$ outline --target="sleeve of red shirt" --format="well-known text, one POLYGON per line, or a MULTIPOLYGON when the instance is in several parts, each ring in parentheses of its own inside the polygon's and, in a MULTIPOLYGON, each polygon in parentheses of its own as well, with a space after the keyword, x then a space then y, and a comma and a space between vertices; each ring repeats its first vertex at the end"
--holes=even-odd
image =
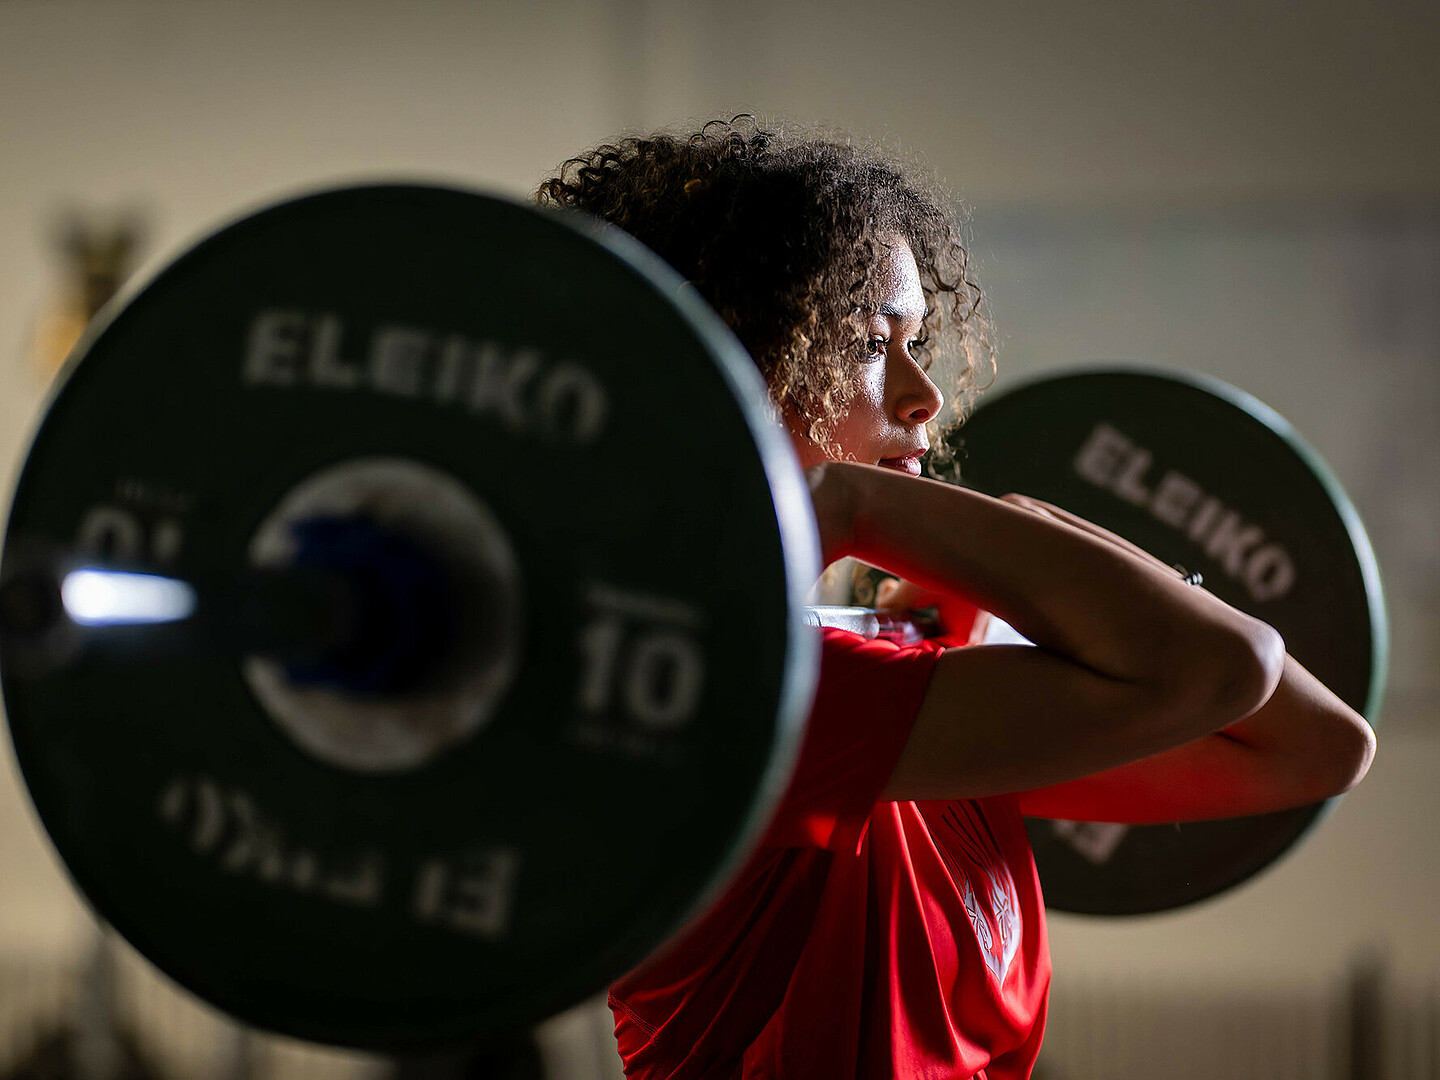
POLYGON ((854 852, 862 840, 872 811, 901 754, 944 644, 933 640, 906 646, 831 629, 823 630, 822 658, 818 690, 792 780, 763 843, 771 846, 818 847, 839 852, 854 852))

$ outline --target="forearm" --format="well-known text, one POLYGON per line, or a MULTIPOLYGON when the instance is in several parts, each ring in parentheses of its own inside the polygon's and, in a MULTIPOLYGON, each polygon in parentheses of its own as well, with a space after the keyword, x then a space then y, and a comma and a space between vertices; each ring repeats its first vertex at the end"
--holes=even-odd
POLYGON ((967 490, 864 466, 830 465, 831 474, 818 483, 843 485, 848 528, 840 542, 845 551, 929 588, 958 593, 1002 617, 1033 642, 1103 678, 1221 696, 1230 719, 1250 712, 1269 697, 1279 677, 1283 645, 1271 628, 1182 583, 1177 574, 1065 522, 967 490))
POLYGON ((1363 777, 1375 753, 1374 733, 1364 719, 1341 702, 1291 657, 1286 660, 1284 675, 1275 693, 1258 711, 1212 734, 1158 754, 1068 782, 1021 793, 1022 811, 1037 816, 1143 824, 1214 819, 1265 813, 1315 803, 1348 790, 1363 777))

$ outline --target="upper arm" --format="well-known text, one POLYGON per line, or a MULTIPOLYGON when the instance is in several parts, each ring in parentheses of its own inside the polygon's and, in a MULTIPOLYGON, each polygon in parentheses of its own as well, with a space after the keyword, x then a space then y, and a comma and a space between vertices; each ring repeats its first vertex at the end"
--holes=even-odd
POLYGON ((865 830, 866 822, 900 753, 924 698, 942 648, 931 641, 905 647, 879 639, 867 640, 842 630, 823 630, 820 676, 804 739, 781 801, 774 814, 765 842, 775 845, 815 847, 852 852, 865 830))

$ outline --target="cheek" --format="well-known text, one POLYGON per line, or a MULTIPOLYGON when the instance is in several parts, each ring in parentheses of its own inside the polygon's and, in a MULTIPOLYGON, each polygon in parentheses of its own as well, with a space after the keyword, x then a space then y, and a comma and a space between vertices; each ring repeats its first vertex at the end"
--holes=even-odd
POLYGON ((853 414, 862 413, 874 415, 882 411, 885 392, 886 364, 883 360, 865 364, 861 369, 850 411, 853 414))
MULTIPOLYGON (((846 412, 831 432, 831 440, 840 447, 842 457, 849 456, 864 460, 872 457, 872 442, 886 427, 884 412, 884 364, 869 364, 862 369, 856 391, 846 412)), ((820 447, 805 436, 806 424, 799 418, 789 414, 784 419, 794 448, 803 469, 831 460, 820 447)))
POLYGON ((846 449, 863 456, 864 445, 868 439, 884 429, 884 378, 883 365, 878 364, 867 367, 846 414, 837 427, 837 438, 846 449))

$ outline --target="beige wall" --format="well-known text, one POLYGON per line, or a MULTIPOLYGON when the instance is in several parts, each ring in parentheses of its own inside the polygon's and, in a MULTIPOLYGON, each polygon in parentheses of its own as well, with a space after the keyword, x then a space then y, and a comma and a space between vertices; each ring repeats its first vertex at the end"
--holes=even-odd
MULTIPOLYGON (((586 2, 513 3, 250 0, 244 3, 50 2, 0 1, 0 460, 15 461, 44 392, 25 358, 33 325, 58 286, 48 227, 60 207, 140 204, 154 221, 153 251, 166 252, 246 206, 331 179, 398 175, 442 177, 520 194, 567 154, 616 132, 742 108, 843 125, 923 154, 970 202, 1002 329, 1004 374, 1098 356, 1125 356, 1209 371, 1255 391, 1290 417, 1339 470, 1380 537, 1400 627, 1397 717, 1373 776, 1299 853, 1257 883, 1191 913, 1103 926, 1057 918, 1053 934, 1059 972, 1183 971, 1198 979, 1305 978, 1339 969, 1356 947, 1379 942, 1419 974, 1435 971, 1440 741, 1433 673, 1437 631, 1434 440, 1397 434, 1396 414, 1420 430, 1434 413, 1440 334, 1423 315, 1434 297, 1404 283, 1435 281, 1434 207, 1440 195, 1440 14, 1421 0, 1380 3, 958 3, 586 2), (1407 231, 1395 251, 1364 252, 1398 214, 1407 231), (1323 223, 1348 220, 1358 247, 1334 249, 1323 223), (1362 321, 1346 324, 1336 310, 1368 288, 1362 321), (1388 340, 1395 302, 1409 320, 1399 342, 1388 340)), ((0 949, 74 949, 88 925, 32 822, 22 793, 0 781, 0 949)))
POLYGON ((1433 64, 1440 17, 1426 0, 1384 0, 1380 3, 1219 0, 1196 4, 1112 0, 993 3, 839 0, 635 3, 648 60, 639 94, 638 122, 648 126, 692 113, 743 107, 835 122, 869 134, 888 134, 919 153, 981 208, 1006 202, 1155 201, 1340 191, 1434 191, 1440 172, 1440 149, 1433 136, 1440 119, 1433 64))

